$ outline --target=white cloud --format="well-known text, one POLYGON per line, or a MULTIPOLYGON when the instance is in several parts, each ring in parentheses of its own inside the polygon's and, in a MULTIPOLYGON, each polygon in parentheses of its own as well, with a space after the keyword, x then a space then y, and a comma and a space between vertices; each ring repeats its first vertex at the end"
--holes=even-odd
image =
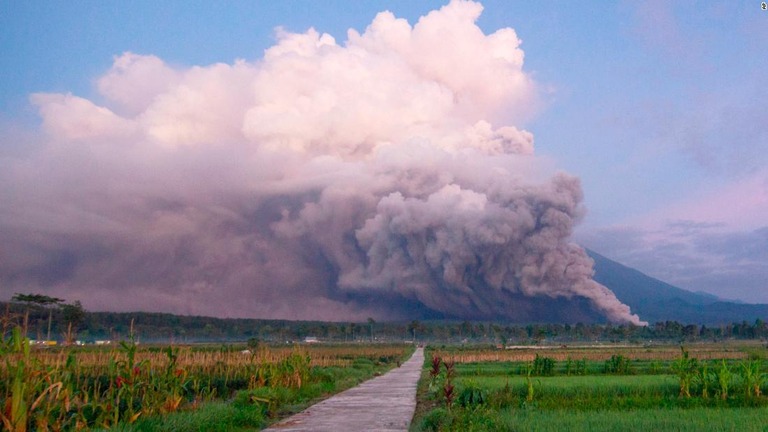
POLYGON ((121 117, 106 108, 98 106, 88 100, 69 94, 50 94, 38 93, 31 96, 32 103, 38 106, 44 121, 43 125, 48 133, 56 140, 67 141, 91 141, 99 139, 110 139, 132 135, 137 129, 135 122, 121 117))

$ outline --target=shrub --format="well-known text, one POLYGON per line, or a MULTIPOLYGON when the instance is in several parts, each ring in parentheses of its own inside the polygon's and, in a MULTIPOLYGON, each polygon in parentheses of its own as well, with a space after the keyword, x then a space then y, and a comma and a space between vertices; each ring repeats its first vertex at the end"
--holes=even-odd
POLYGON ((463 407, 471 407, 483 405, 488 401, 487 392, 474 381, 470 380, 460 392, 457 399, 458 403, 463 407))
POLYGON ((548 376, 552 375, 556 364, 555 360, 549 357, 540 356, 536 354, 533 364, 532 369, 533 367, 532 373, 533 375, 542 376, 548 376))
POLYGON ((518 395, 513 392, 510 386, 508 380, 505 385, 505 386, 493 392, 488 399, 489 399, 489 404, 495 408, 499 409, 508 407, 513 406, 518 402, 518 395))
POLYGON ((687 350, 681 346, 681 356, 673 362, 672 367, 673 372, 678 376, 679 380, 680 390, 679 395, 682 397, 691 397, 690 388, 692 380, 696 376, 698 368, 698 361, 694 358, 690 358, 687 350))
POLYGON ((604 368, 605 373, 610 374, 626 375, 631 373, 631 368, 630 359, 622 355, 613 354, 609 360, 606 360, 604 368))
POLYGON ((434 432, 449 429, 453 422, 453 418, 450 412, 443 408, 436 408, 428 413, 421 422, 421 429, 425 431, 434 432))
POLYGON ((721 399, 725 400, 728 398, 730 386, 731 386, 732 374, 725 360, 722 360, 720 367, 715 371, 715 377, 717 384, 718 389, 718 393, 721 399))

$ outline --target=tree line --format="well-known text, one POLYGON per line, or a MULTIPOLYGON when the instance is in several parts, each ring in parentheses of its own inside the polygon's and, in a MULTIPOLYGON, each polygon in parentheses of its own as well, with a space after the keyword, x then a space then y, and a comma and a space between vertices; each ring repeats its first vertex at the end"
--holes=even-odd
POLYGON ((35 294, 17 294, 3 305, 5 312, 0 322, 4 335, 15 325, 23 325, 29 338, 55 340, 63 342, 127 339, 132 330, 138 339, 148 342, 176 342, 237 341, 256 340, 271 343, 297 342, 309 337, 328 342, 390 342, 407 341, 457 343, 488 343, 501 345, 581 342, 716 341, 727 339, 768 339, 768 326, 763 319, 711 326, 666 321, 644 326, 606 324, 585 324, 533 323, 524 325, 499 322, 455 321, 432 321, 378 322, 371 318, 364 322, 335 322, 221 318, 142 312, 87 312, 78 301, 67 303, 62 299, 35 294))

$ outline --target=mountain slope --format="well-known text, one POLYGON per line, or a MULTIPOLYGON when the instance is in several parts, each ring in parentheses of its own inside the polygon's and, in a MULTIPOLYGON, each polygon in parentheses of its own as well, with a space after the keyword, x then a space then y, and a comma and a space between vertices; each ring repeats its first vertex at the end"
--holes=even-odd
POLYGON ((675 320, 680 322, 712 325, 746 321, 751 322, 758 318, 765 320, 768 316, 768 304, 748 304, 726 301, 705 293, 696 293, 673 286, 609 259, 591 250, 586 250, 595 262, 595 280, 612 290, 620 300, 631 307, 633 313, 637 313, 642 319, 652 323, 659 321, 675 320))

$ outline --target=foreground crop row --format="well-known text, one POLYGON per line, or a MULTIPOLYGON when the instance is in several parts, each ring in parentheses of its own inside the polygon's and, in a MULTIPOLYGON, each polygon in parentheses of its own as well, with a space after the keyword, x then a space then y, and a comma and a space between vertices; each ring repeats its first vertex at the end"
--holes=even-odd
POLYGON ((238 427, 261 427, 280 416, 288 414, 315 400, 344 389, 398 364, 407 353, 407 346, 268 347, 262 346, 252 350, 234 349, 224 346, 218 349, 183 347, 140 347, 131 340, 122 342, 116 349, 85 349, 74 347, 57 350, 34 350, 18 328, 0 346, 4 359, 0 369, 0 417, 4 429, 14 432, 56 430, 81 430, 117 427, 138 430, 234 430, 238 427), (223 419, 218 415, 229 411, 223 419))

